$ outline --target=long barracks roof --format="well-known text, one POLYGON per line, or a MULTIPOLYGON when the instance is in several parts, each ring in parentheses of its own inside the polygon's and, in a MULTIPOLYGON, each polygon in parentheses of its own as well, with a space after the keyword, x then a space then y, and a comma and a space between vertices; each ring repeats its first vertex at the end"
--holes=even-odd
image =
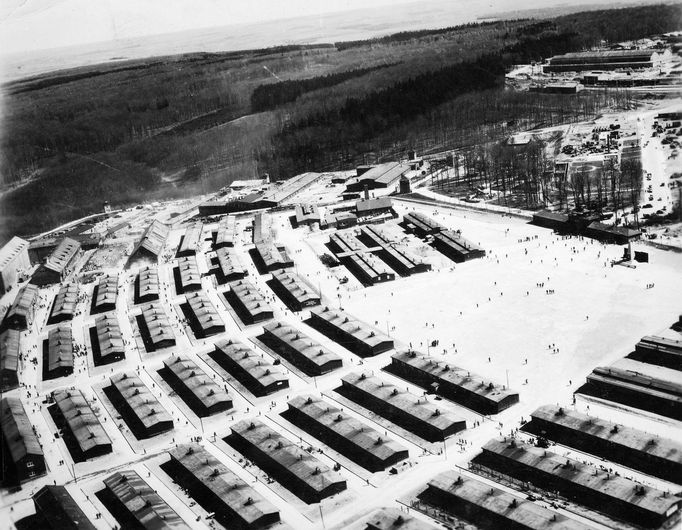
POLYGON ((259 420, 255 418, 251 420, 243 420, 231 426, 232 431, 275 461, 278 465, 287 470, 317 492, 321 492, 331 485, 340 482, 346 482, 341 474, 331 469, 314 456, 296 445, 278 432, 259 420))
POLYGON ((299 304, 304 305, 308 302, 313 301, 320 302, 320 296, 308 283, 295 273, 282 269, 273 271, 272 275, 272 279, 281 285, 299 304))
POLYGON ((456 472, 451 470, 438 475, 428 482, 429 489, 434 489, 446 494, 453 504, 463 502, 480 507, 487 512, 493 513, 507 520, 516 527, 532 530, 587 530, 591 528, 577 521, 543 507, 532 501, 528 501, 502 490, 470 477, 465 477, 456 472))
POLYGON ((436 233, 446 229, 445 227, 424 214, 415 212, 406 213, 403 219, 403 223, 414 225, 416 228, 425 233, 436 233))
POLYGON ((245 267, 244 267, 236 254, 230 252, 228 248, 223 247, 216 250, 216 255, 221 274, 225 277, 228 278, 235 274, 246 275, 247 271, 245 267))
POLYGON ((186 289, 192 286, 201 285, 201 278, 196 256, 194 255, 178 258, 178 268, 180 276, 180 282, 183 288, 186 289))
POLYGON ((16 372, 18 369, 18 359, 20 352, 20 348, 21 332, 13 329, 7 329, 0 334, 0 371, 12 371, 16 372))
POLYGON ((5 318, 20 316, 28 319, 31 309, 38 297, 39 289, 36 285, 30 284, 26 284, 17 294, 5 318))
POLYGON ((600 51, 572 52, 550 58, 550 64, 567 64, 587 62, 610 62, 622 60, 633 61, 651 61, 655 51, 653 50, 604 50, 600 51))
POLYGON ((15 236, 0 249, 0 270, 3 270, 21 251, 28 250, 29 242, 20 238, 20 237, 15 236))
POLYGON ((356 201, 356 211, 359 216, 366 213, 370 213, 376 210, 385 209, 390 209, 392 206, 392 199, 389 197, 378 197, 362 200, 356 201))
POLYGON ((284 247, 278 247, 274 241, 260 241, 256 243, 256 250, 268 269, 275 266, 286 267, 293 266, 293 262, 284 247))
POLYGON ((394 385, 376 377, 362 373, 352 372, 342 378, 342 382, 350 385, 387 403, 420 421, 442 430, 446 429, 453 424, 460 423, 464 420, 446 411, 444 412, 430 403, 424 398, 406 391, 400 390, 394 385))
POLYGON ((188 294, 186 297, 187 302, 198 321, 203 331, 206 331, 216 326, 224 326, 224 323, 214 306, 207 296, 203 291, 199 291, 188 294))
POLYGON ((567 482, 649 511, 663 515, 673 506, 682 502, 681 498, 671 495, 664 496, 664 492, 650 487, 644 487, 643 491, 637 491, 633 482, 620 476, 603 471, 598 468, 567 457, 556 454, 541 448, 536 447, 517 440, 513 443, 497 439, 493 439, 483 447, 483 451, 499 455, 514 461, 519 464, 558 477, 567 482))
POLYGON ((369 518, 365 519, 366 526, 363 530, 436 530, 441 528, 407 514, 401 510, 396 508, 386 508, 377 509, 369 518))
POLYGON ((215 243, 216 247, 229 246, 234 246, 235 232, 236 225, 234 216, 224 216, 219 223, 215 243))
POLYGON ((28 455, 43 455, 43 451, 40 445, 31 423, 19 398, 13 397, 4 397, 0 403, 0 429, 9 449, 13 462, 18 462, 28 455))
POLYGON ((333 233, 330 237, 330 242, 340 250, 336 255, 338 259, 346 259, 351 261, 355 267, 357 267, 373 282, 382 275, 392 274, 385 265, 372 255, 368 248, 361 245, 351 236, 348 234, 333 233))
POLYGON ((172 458, 190 473, 219 499, 241 518, 246 525, 254 523, 263 517, 279 512, 276 508, 259 493, 226 467, 210 453, 197 444, 182 445, 172 448, 168 451, 172 458))
POLYGON ((499 402, 518 393, 495 384, 489 380, 485 380, 480 376, 473 374, 466 370, 417 352, 406 350, 394 354, 392 358, 409 365, 419 371, 425 372, 447 383, 464 389, 494 402, 499 402))
POLYGON ((64 317, 71 318, 75 313, 78 297, 78 284, 74 283, 68 283, 61 286, 56 296, 54 301, 51 316, 53 318, 64 317))
POLYGON ((446 230, 434 235, 434 239, 454 249, 458 252, 465 256, 475 253, 485 252, 477 245, 464 238, 456 232, 451 230, 446 230))
POLYGON ((279 205, 292 198, 300 192, 321 178, 323 174, 310 172, 297 175, 285 181, 281 185, 273 187, 264 194, 261 200, 278 204, 279 205))
POLYGON ((118 392, 128 404, 144 427, 148 429, 152 428, 162 422, 172 422, 172 417, 144 383, 136 374, 132 373, 120 373, 110 377, 111 384, 118 392))
POLYGON ((168 504, 133 470, 124 470, 113 474, 103 481, 107 488, 139 523, 145 528, 149 530, 178 529, 185 529, 189 527, 168 504))
POLYGON ((272 312, 273 310, 263 295, 248 281, 244 279, 229 283, 230 290, 231 290, 244 306, 252 318, 264 312, 272 312))
POLYGON ((61 274, 73 258, 81 248, 81 244, 75 240, 67 237, 62 240, 48 258, 44 265, 47 268, 61 274))
POLYGON ((101 277, 98 283, 96 300, 95 301, 95 307, 100 308, 106 305, 115 305, 118 297, 118 274, 108 274, 101 277))
POLYGON ((274 336, 314 364, 321 368, 332 362, 338 362, 342 360, 339 356, 296 328, 284 322, 276 321, 263 326, 263 329, 274 336))
POLYGON ((537 418, 546 422, 558 425, 576 432, 577 436, 587 436, 594 437, 609 441, 614 446, 620 446, 673 462, 677 464, 682 464, 682 444, 672 439, 662 438, 631 427, 625 426, 578 412, 569 408, 563 408, 553 405, 546 405, 537 409, 531 414, 532 418, 537 418))
POLYGON ((158 275, 158 270, 154 267, 147 267, 139 272, 138 277, 138 282, 139 296, 141 297, 159 295, 160 289, 158 275))
POLYGON ((344 311, 326 306, 323 307, 311 309, 311 313, 327 322, 343 333, 351 336, 356 340, 360 341, 369 347, 373 348, 385 342, 389 342, 393 345, 393 340, 382 332, 357 319, 344 311))
POLYGON ((591 375, 604 376, 619 380, 655 391, 662 392, 670 395, 679 402, 682 402, 682 382, 678 371, 626 358, 623 358, 608 366, 595 368, 591 375))
POLYGON ((82 452, 86 452, 97 446, 104 445, 111 445, 111 441, 80 390, 58 390, 53 393, 53 397, 59 410, 66 421, 67 425, 77 442, 82 452))
POLYGON ((392 259, 398 262, 406 271, 414 271, 422 263, 413 256, 397 248, 387 240, 385 234, 376 227, 372 226, 361 227, 361 233, 366 237, 372 241, 373 246, 377 246, 390 255, 392 259))
POLYGON ((173 328, 168 317, 160 305, 151 303, 144 306, 141 314, 148 329, 150 338, 153 344, 156 345, 165 340, 174 339, 173 328))
POLYGON ((134 248, 133 253, 137 252, 140 247, 156 256, 160 255, 165 245, 170 232, 170 228, 158 220, 154 220, 146 229, 140 240, 134 248))
POLYGON ((96 331, 100 351, 100 355, 103 359, 111 355, 120 354, 124 354, 124 344, 118 320, 114 313, 99 316, 96 320, 96 331))
POLYGON ((60 368, 68 368, 73 369, 74 362, 73 359, 73 343, 71 326, 59 326, 51 329, 48 335, 48 371, 51 372, 60 368))
POLYGON ((173 356, 163 363, 169 369, 188 391, 192 393, 206 408, 210 408, 219 403, 231 401, 230 396, 217 384, 195 363, 191 359, 173 356))
POLYGON ((268 362, 245 344, 224 338, 215 342, 215 348, 231 359, 237 364, 255 380, 264 387, 270 386, 278 381, 287 381, 286 377, 279 367, 268 362))
POLYGON ((311 395, 302 395, 295 397, 288 402, 289 407, 296 409, 324 427, 335 432, 363 451, 371 454, 381 460, 389 459, 399 452, 407 452, 407 448, 395 441, 382 435, 374 428, 346 414, 339 408, 311 395))
POLYGON ((202 229, 202 223, 195 223, 186 228, 181 244, 178 249, 178 254, 189 253, 195 253, 199 248, 202 229))
POLYGON ((77 503, 69 493, 65 486, 47 485, 40 489, 32 498, 37 510, 49 524, 49 528, 56 530, 70 529, 87 530, 96 530, 96 528, 89 520, 77 503))

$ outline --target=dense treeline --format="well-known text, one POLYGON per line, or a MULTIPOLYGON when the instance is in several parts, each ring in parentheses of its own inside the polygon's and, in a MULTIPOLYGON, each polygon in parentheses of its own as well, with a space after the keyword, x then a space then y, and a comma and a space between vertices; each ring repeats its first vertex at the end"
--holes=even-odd
MULTIPOLYGON (((338 42, 334 44, 337 49, 341 51, 345 49, 369 46, 379 44, 390 44, 403 42, 426 37, 438 36, 456 31, 495 25, 500 23, 496 21, 487 21, 485 22, 474 22, 457 26, 433 29, 406 31, 396 33, 380 37, 369 39, 338 42)), ((515 22, 522 22, 527 19, 519 19, 515 22)))
POLYGON ((257 86, 251 94, 251 112, 263 112, 294 101, 304 93, 336 85, 343 82, 392 65, 380 65, 373 67, 357 69, 309 78, 288 80, 257 86))

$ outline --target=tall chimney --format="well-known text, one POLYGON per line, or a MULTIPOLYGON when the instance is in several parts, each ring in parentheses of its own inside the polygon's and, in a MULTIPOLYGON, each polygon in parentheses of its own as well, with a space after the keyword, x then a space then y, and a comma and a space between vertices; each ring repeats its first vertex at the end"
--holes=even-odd
POLYGON ((366 183, 363 188, 364 190, 364 199, 367 200, 369 199, 368 185, 366 183))

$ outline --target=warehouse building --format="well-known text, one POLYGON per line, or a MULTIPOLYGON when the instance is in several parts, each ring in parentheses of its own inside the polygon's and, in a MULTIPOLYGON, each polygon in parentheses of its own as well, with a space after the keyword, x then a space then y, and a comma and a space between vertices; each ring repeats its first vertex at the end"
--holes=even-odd
POLYGON ((163 251, 170 233, 170 228, 158 220, 154 220, 147 228, 140 239, 136 244, 132 252, 127 261, 126 268, 137 266, 147 266, 156 265, 163 251))
POLYGON ((160 290, 158 271, 156 268, 147 267, 139 272, 136 276, 134 287, 134 303, 136 304, 150 302, 159 300, 160 290))
POLYGON ((28 254, 29 242, 15 236, 0 249, 0 296, 6 293, 18 280, 20 272, 29 270, 31 266, 28 254))
POLYGON ((568 231, 570 227, 569 216, 566 214, 558 212, 554 212, 543 210, 544 211, 534 212, 531 223, 537 226, 550 229, 557 232, 562 233, 568 231))
POLYGON ((591 374, 587 376, 587 392, 598 397, 665 416, 682 421, 682 383, 678 371, 629 359, 622 359, 609 366, 595 368, 591 374))
POLYGON ((295 223, 296 227, 304 226, 305 225, 309 226, 315 223, 319 223, 321 219, 319 208, 314 204, 305 204, 303 205, 296 205, 295 212, 295 223))
POLYGON ((161 466, 205 511, 215 514, 215 520, 226 528, 233 528, 239 530, 256 530, 263 529, 280 521, 280 515, 275 507, 254 489, 226 467, 210 453, 197 444, 175 446, 169 450, 170 461, 161 466))
POLYGON ((396 213, 393 209, 392 199, 389 197, 367 198, 358 200, 355 205, 355 213, 360 222, 369 222, 366 218, 388 214, 392 217, 397 217, 396 213))
POLYGON ((187 292, 199 291, 202 287, 200 274, 196 256, 192 255, 179 258, 177 265, 173 270, 177 294, 183 294, 187 292))
POLYGON ((260 199, 260 203, 267 207, 273 207, 280 206, 286 203, 290 203, 300 192, 308 188, 321 179, 325 175, 320 173, 307 172, 292 177, 280 183, 277 183, 267 191, 263 195, 260 199))
POLYGON ((282 485, 308 504, 319 502, 323 499, 329 497, 346 489, 346 482, 341 474, 331 469, 313 455, 300 448, 278 432, 256 418, 252 420, 243 420, 231 426, 231 435, 224 440, 258 466, 282 485))
POLYGON ((49 408, 56 425, 61 431, 66 445, 74 461, 79 462, 107 454, 112 452, 112 446, 111 441, 84 396, 80 390, 57 390, 51 394, 55 403, 49 408))
POLYGON ((288 254, 284 246, 277 246, 273 241, 260 241, 255 243, 255 263, 260 273, 272 272, 279 269, 289 268, 294 267, 294 262, 288 254))
POLYGON ((378 330, 342 311, 325 306, 311 310, 311 315, 307 323, 315 329, 357 355, 361 357, 372 357, 391 349, 395 346, 392 339, 378 330))
POLYGON ((215 349, 208 354, 214 361, 231 375, 250 392, 257 397, 261 397, 272 394, 278 391, 289 387, 289 381, 279 367, 268 362, 260 355, 242 343, 227 339, 220 339, 215 344, 215 349))
POLYGON ((33 275, 30 281, 33 285, 44 286, 61 282, 67 278, 75 268, 78 260, 82 254, 81 244, 77 241, 71 238, 64 238, 51 253, 45 262, 39 266, 33 275))
POLYGON ((19 386, 18 380, 19 360, 21 353, 20 345, 21 337, 21 332, 17 330, 9 329, 0 332, 0 392, 7 392, 19 386))
POLYGON ((326 444, 355 463, 372 472, 380 472, 408 458, 408 449, 396 442, 381 435, 379 431, 347 414, 343 413, 341 409, 311 395, 305 395, 296 397, 288 402, 288 410, 281 414, 287 420, 326 444))
POLYGON ((632 241, 638 240, 641 236, 641 231, 622 226, 612 226, 601 223, 595 220, 586 227, 584 234, 587 237, 592 238, 605 243, 614 244, 627 244, 632 241))
POLYGON ((450 436, 467 428, 465 420, 443 411, 431 404, 424 398, 399 389, 394 385, 376 377, 361 373, 352 372, 341 378, 342 386, 335 391, 352 400, 373 412, 391 421, 397 425, 431 442, 443 441, 450 436))
POLYGON ((319 376, 332 371, 342 366, 342 359, 330 350, 292 326, 278 321, 263 326, 263 334, 258 338, 276 353, 311 377, 319 376))
POLYGON ((644 69, 660 65, 660 55, 653 50, 605 50, 601 51, 593 51, 568 53, 550 58, 543 68, 544 73, 567 72, 578 72, 588 70, 644 69))
POLYGON ((35 508, 36 514, 32 519, 33 527, 48 530, 97 530, 85 515, 78 504, 69 493, 65 486, 47 485, 42 488, 32 497, 35 508))
POLYGON ((110 386, 104 390, 116 409, 121 415, 136 438, 141 439, 147 439, 173 429, 173 420, 168 412, 138 376, 134 373, 120 373, 110 377, 110 386))
POLYGON ((0 402, 0 427, 2 434, 2 474, 3 482, 6 486, 27 481, 46 474, 46 467, 42 448, 38 440, 37 436, 22 404, 18 397, 4 397, 0 402))
POLYGON ((445 230, 433 236, 433 246, 443 254, 455 262, 460 263, 470 260, 485 257, 485 250, 464 238, 457 232, 450 230, 445 230))
POLYGON ((110 513, 115 517, 121 528, 140 530, 156 530, 188 528, 188 526, 168 504, 133 470, 125 470, 114 473, 103 481, 105 488, 96 494, 110 513))
POLYGON ((253 324, 274 318, 273 310, 264 297, 248 280, 244 279, 229 283, 230 290, 223 294, 239 317, 246 324, 253 324))
POLYGON ((447 471, 438 475, 428 482, 426 489, 418 495, 419 501, 476 525, 477 528, 493 530, 501 529, 512 530, 588 530, 592 528, 533 502, 514 495, 476 479, 463 476, 455 471, 447 471))
POLYGON ((407 233, 415 234, 418 238, 423 238, 437 234, 444 230, 446 228, 426 215, 416 212, 412 212, 404 215, 401 225, 407 233))
POLYGON ((321 221, 320 226, 322 229, 335 228, 340 230, 358 225, 358 218, 354 213, 345 211, 337 211, 331 212, 327 212, 323 221, 321 221))
POLYGON ((4 327, 21 331, 25 331, 32 327, 33 321, 35 314, 35 306, 39 296, 39 288, 31 284, 27 284, 19 290, 13 302, 5 316, 3 323, 4 327))
POLYGON ((242 279, 248 275, 248 271, 243 265, 237 255, 232 253, 228 248, 223 247, 216 249, 216 257, 213 261, 214 267, 212 271, 216 278, 217 282, 221 285, 230 282, 242 279))
POLYGON ((53 327, 48 333, 47 346, 47 361, 44 365, 43 369, 44 379, 51 379, 68 376, 74 372, 74 360, 72 331, 70 325, 53 327))
POLYGON ((571 501, 629 522, 651 528, 657 528, 679 519, 680 513, 681 498, 632 481, 604 470, 517 440, 501 440, 493 439, 484 446, 481 454, 473 461, 478 465, 489 468, 523 482, 530 482, 537 487, 547 491, 555 492, 571 501))
POLYGON ((489 380, 484 379, 465 370, 414 351, 403 351, 392 355, 391 364, 384 369, 438 395, 474 410, 483 415, 497 414, 519 402, 519 394, 489 380))
POLYGON ((644 336, 636 345, 635 352, 631 353, 628 357, 632 359, 647 363, 661 366, 676 370, 682 371, 682 341, 670 339, 658 336, 644 336))
POLYGON ((225 331, 225 324, 212 303, 204 291, 192 292, 186 296, 186 304, 181 305, 183 312, 188 319, 193 332, 197 338, 205 338, 225 331))
POLYGON ((271 207, 271 204, 261 201, 262 193, 252 193, 245 196, 227 201, 213 200, 208 201, 199 206, 199 216, 210 216, 227 214, 250 211, 271 207))
POLYGON ((118 274, 108 274, 101 277, 93 293, 93 313, 103 313, 109 311, 115 310, 118 294, 118 274))
POLYGON ((227 247, 233 247, 236 236, 235 229, 236 231, 236 218, 233 216, 223 216, 218 223, 217 231, 213 232, 213 249, 215 250, 227 247))
POLYGON ((176 342, 172 326, 168 317, 162 308, 159 304, 148 304, 142 308, 142 313, 136 317, 143 343, 147 352, 153 352, 161 349, 175 346, 176 342))
POLYGON ((48 321, 49 324, 58 323, 73 319, 78 301, 78 283, 66 283, 61 286, 53 302, 49 320, 48 321))
POLYGON ((182 237, 177 249, 176 257, 194 256, 199 249, 201 243, 202 225, 201 223, 195 223, 187 227, 183 236, 182 237))
POLYGON ((431 265, 423 262, 399 249, 393 244, 388 241, 386 235, 381 232, 377 227, 371 226, 361 227, 361 232, 359 238, 364 244, 373 249, 374 253, 401 276, 408 276, 412 274, 430 271, 431 265))
POLYGON ((172 388, 193 411, 197 416, 206 417, 232 408, 233 404, 229 395, 190 359, 177 356, 173 356, 164 362, 164 366, 159 372, 172 388))
POLYGON ((118 320, 115 314, 106 314, 98 317, 95 322, 95 326, 90 328, 90 336, 93 353, 93 361, 96 366, 117 362, 125 358, 125 352, 124 343, 118 320))
POLYGON ((277 295, 287 306, 291 310, 295 312, 314 306, 321 304, 320 294, 313 289, 308 283, 295 273, 280 269, 282 270, 273 271, 271 280, 267 283, 277 295))
POLYGON ((682 484, 682 443, 652 435, 640 430, 614 423, 569 409, 553 405, 547 405, 539 408, 531 414, 532 421, 524 426, 524 430, 565 445, 666 480, 682 484))
POLYGON ((363 190, 388 189, 395 187, 402 176, 410 170, 409 165, 397 162, 389 162, 366 169, 363 166, 358 168, 356 177, 348 181, 346 185, 346 192, 362 192, 363 190))
POLYGON ((387 270, 385 266, 377 260, 371 254, 370 249, 360 244, 358 240, 350 234, 336 232, 330 236, 328 245, 339 261, 346 266, 351 273, 365 286, 369 286, 386 281, 391 281, 395 279, 395 274, 387 270))

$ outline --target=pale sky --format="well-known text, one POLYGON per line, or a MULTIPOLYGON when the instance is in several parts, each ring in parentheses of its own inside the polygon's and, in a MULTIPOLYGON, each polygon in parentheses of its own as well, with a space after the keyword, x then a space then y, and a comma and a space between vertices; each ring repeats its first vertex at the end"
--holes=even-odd
POLYGON ((0 53, 4 54, 166 33, 192 29, 249 23, 364 8, 408 2, 408 0, 189 0, 0 0, 0 53))

